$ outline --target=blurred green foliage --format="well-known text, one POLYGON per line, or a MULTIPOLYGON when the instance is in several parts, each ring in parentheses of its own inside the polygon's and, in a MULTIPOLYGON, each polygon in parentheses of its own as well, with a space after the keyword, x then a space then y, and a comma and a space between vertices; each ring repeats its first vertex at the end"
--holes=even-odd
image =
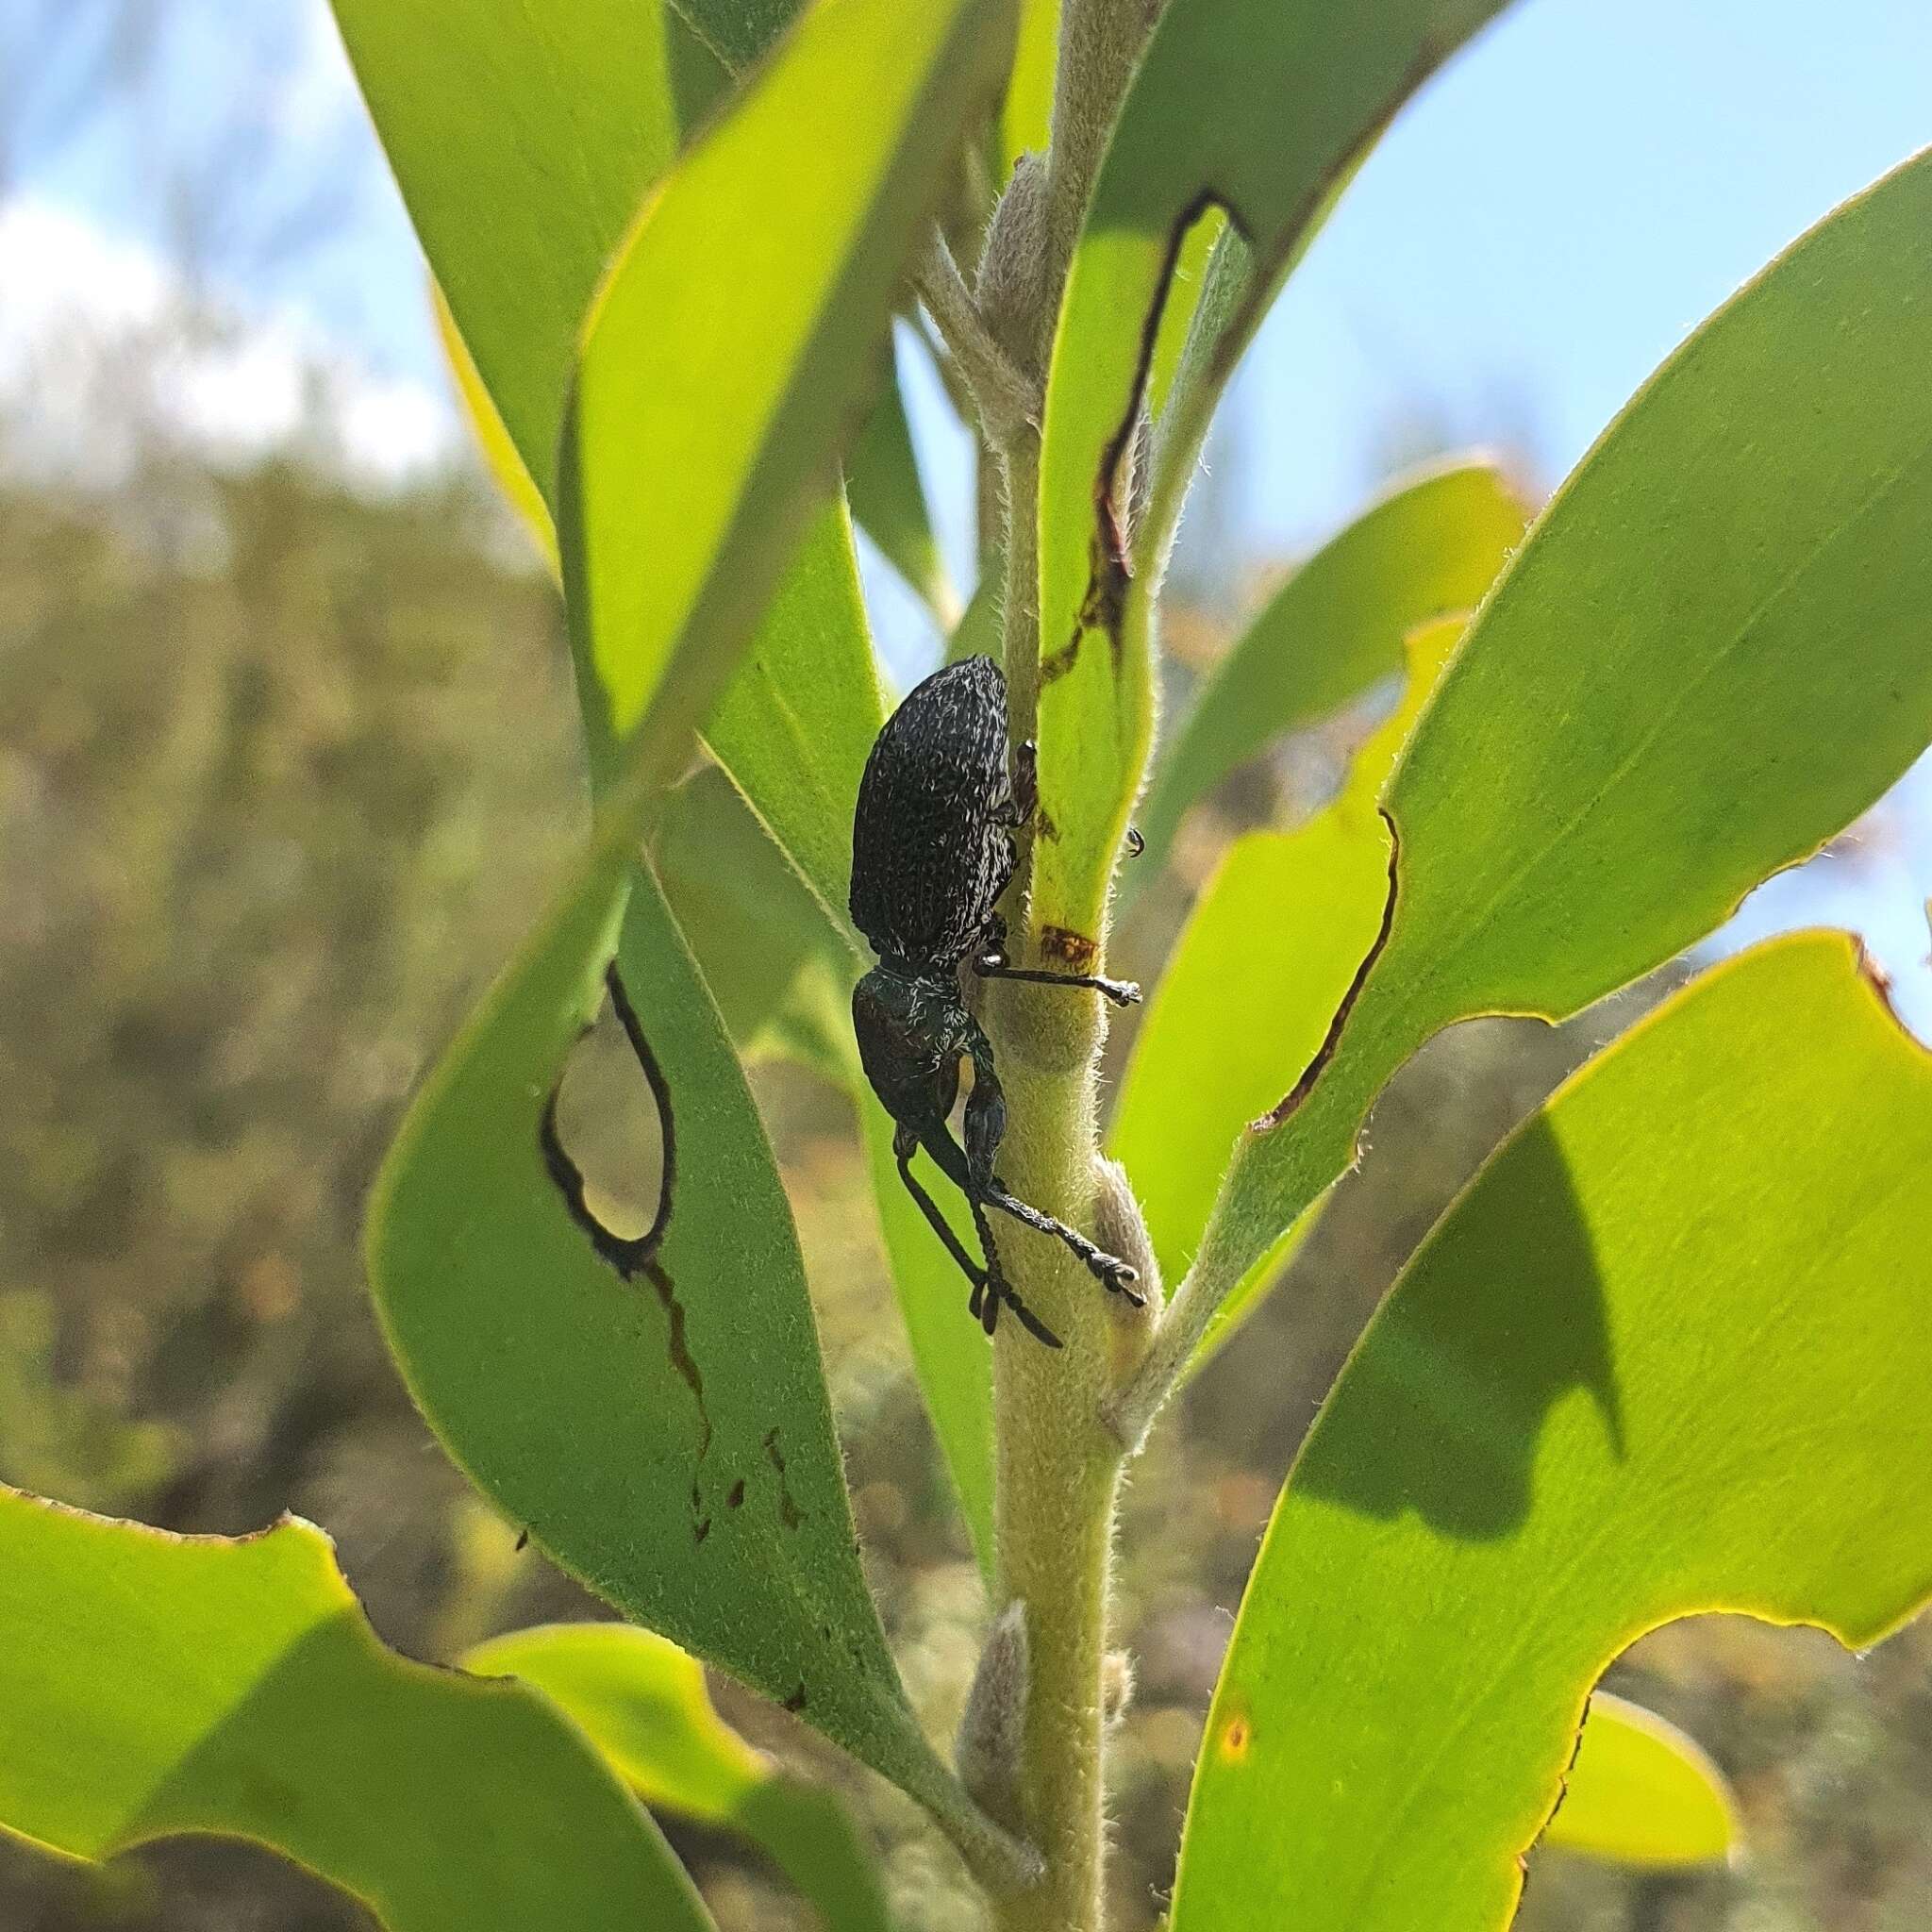
MULTIPOLYGON (((413 1082, 542 905, 586 824, 561 629, 551 587, 471 483, 364 501, 291 464, 227 477, 161 463, 125 498, 83 504, 12 486, 0 495, 0 1478, 186 1530, 244 1531, 290 1507, 328 1524, 383 1636, 416 1657, 447 1657, 496 1629, 599 1612, 468 1496, 408 1405, 370 1321, 356 1246, 364 1192, 413 1082)), ((1182 1397, 1179 1426, 1158 1432, 1129 1490, 1122 1626, 1138 1659, 1138 1695, 1123 1724, 1113 1883, 1122 1925, 1151 1927, 1163 1901, 1200 1719, 1266 1512, 1316 1404, 1393 1270, 1497 1137, 1648 994, 1556 1029, 1491 1020, 1457 1028, 1407 1069, 1374 1115, 1371 1159, 1341 1188, 1279 1289, 1182 1397)), ((1555 1856, 1534 1859, 1523 1924, 1539 1932, 1916 1932, 1932 1918, 1932 1629, 1912 1629, 1863 1662, 1821 1637, 1727 1621, 1677 1626, 1644 1641, 1610 1681, 1695 1734, 1738 1784, 1748 1855, 1736 1870, 1647 1877, 1555 1856)), ((976 1655, 981 1587, 922 1414, 878 1253, 863 1161, 848 1104, 810 1074, 779 1063, 756 1074, 812 1273, 870 1577, 910 1686, 935 1733, 951 1726, 976 1655)), ((0 1927, 24 1932, 95 1927, 329 1932, 367 1924, 355 1907, 258 1851, 204 1844, 161 1847, 95 1875, 0 1842, 0 1927)), ((975 1923, 955 1869, 899 1798, 838 1763, 787 1719, 719 1686, 727 1719, 858 1802, 903 1922, 937 1932, 975 1923)), ((722 1832, 671 1822, 726 1932, 806 1924, 769 1870, 722 1832)), ((1274 770, 1231 780, 1193 844, 1317 797, 1359 719, 1304 741, 1274 770)), ((1141 896, 1117 943, 1121 970, 1151 978, 1186 903, 1189 855, 1141 896)))

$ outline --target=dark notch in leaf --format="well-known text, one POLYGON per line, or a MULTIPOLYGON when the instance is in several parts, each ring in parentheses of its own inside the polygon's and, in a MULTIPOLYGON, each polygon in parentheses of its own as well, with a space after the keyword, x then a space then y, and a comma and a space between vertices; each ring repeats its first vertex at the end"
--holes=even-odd
POLYGON ((1400 841, 1396 824, 1386 808, 1376 808, 1389 836, 1388 888, 1380 926, 1335 1012, 1320 1047, 1289 1093, 1269 1112, 1249 1124, 1249 1132, 1262 1135, 1279 1127, 1301 1105, 1337 1052, 1347 1021, 1369 976, 1383 953, 1392 931, 1399 891, 1400 841))
POLYGON ((1170 230, 1155 298, 1142 316, 1136 363, 1122 414, 1104 449, 1092 487, 1095 526, 1091 542, 1089 583, 1074 631, 1066 643, 1041 660, 1041 682, 1049 685, 1071 670, 1084 637, 1094 629, 1105 632, 1117 661, 1121 651, 1125 601, 1134 574, 1131 531, 1124 526, 1115 501, 1120 469, 1135 435, 1176 268, 1189 233, 1210 211, 1219 209, 1232 231, 1252 248, 1254 240, 1248 225, 1226 196, 1210 187, 1199 192, 1177 216, 1170 230))
MULTIPOLYGON (((561 1069, 553 1084, 540 1121, 539 1141, 545 1168, 571 1215, 604 1260, 627 1281, 650 1271, 670 1222, 675 1180, 675 1124, 668 1083, 649 1044, 614 960, 606 968, 605 982, 613 1008, 650 1091, 658 1113, 662 1147, 658 1202, 651 1224, 641 1237, 619 1237, 602 1222, 589 1205, 584 1174, 561 1141, 557 1116, 564 1077, 561 1069)), ((674 1316, 674 1355, 682 1345, 682 1311, 669 1292, 669 1280, 659 1283, 653 1274, 653 1282, 674 1316)), ((694 1363, 685 1376, 699 1392, 694 1363)))
MULTIPOLYGON (((539 1138, 544 1164, 573 1220, 586 1234, 598 1255, 627 1282, 643 1275, 655 1290, 667 1322, 667 1347, 672 1363, 691 1391, 697 1409, 696 1462, 702 1464, 711 1446, 713 1428, 704 1391, 703 1374, 689 1345, 686 1311, 669 1274, 657 1257, 670 1222, 675 1180, 675 1120, 668 1084, 613 959, 606 969, 605 984, 628 1044, 651 1091, 659 1123, 662 1149, 658 1201, 651 1224, 641 1237, 622 1238, 606 1226, 589 1204, 583 1172, 562 1143, 556 1118, 564 1077, 561 1070, 553 1085, 541 1118, 539 1138)), ((695 1476, 691 1491, 693 1541, 702 1544, 712 1525, 695 1476)))

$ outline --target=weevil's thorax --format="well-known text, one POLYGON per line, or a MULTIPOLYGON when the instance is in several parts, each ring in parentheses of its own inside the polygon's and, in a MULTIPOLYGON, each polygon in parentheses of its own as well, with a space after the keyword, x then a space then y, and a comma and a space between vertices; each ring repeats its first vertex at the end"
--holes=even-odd
POLYGON ((896 1121, 912 1122, 946 1117, 958 1093, 964 1010, 957 979, 951 971, 938 977, 916 970, 903 960, 890 958, 862 977, 853 992, 854 1029, 862 1067, 884 1106, 896 1121))
POLYGON ((920 970, 954 968, 979 943, 1014 868, 1006 690, 1002 674, 989 659, 976 658, 944 668, 914 689, 887 722, 873 747, 861 781, 855 817, 850 908, 854 922, 882 958, 895 958, 920 970))

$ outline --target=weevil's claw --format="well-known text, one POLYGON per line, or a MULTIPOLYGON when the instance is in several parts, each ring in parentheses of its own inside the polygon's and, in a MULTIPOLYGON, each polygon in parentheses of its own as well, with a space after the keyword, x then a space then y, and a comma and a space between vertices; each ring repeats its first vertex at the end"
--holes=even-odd
POLYGON ((1034 1339, 1050 1348, 1058 1349, 1063 1345, 1059 1338, 1040 1320, 1010 1287, 1006 1287, 1005 1297, 1013 1311, 1015 1317, 1034 1339))
POLYGON ((1145 1307, 1145 1297, 1130 1285, 1139 1280, 1138 1269, 1119 1258, 1102 1254, 1097 1262, 1091 1265, 1108 1291, 1122 1293, 1136 1308, 1145 1307))
POLYGON ((1130 824, 1126 829, 1125 835, 1128 856, 1132 858, 1140 858, 1145 850, 1145 839, 1138 828, 1130 824))
POLYGON ((1141 990, 1138 983, 1105 980, 1096 980, 1094 984, 1104 996, 1122 1008, 1141 1002, 1142 998, 1141 990))

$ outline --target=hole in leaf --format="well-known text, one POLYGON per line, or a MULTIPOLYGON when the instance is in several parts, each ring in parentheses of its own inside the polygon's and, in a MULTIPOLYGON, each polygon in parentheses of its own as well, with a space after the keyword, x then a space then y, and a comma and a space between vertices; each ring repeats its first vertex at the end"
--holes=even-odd
POLYGON ((608 996, 593 1026, 578 1041, 566 1064, 558 1095, 555 1115, 557 1138, 583 1178, 584 1205, 603 1228, 619 1241, 637 1241, 650 1229, 658 1214, 664 1184, 664 1132, 657 1099, 608 996))

